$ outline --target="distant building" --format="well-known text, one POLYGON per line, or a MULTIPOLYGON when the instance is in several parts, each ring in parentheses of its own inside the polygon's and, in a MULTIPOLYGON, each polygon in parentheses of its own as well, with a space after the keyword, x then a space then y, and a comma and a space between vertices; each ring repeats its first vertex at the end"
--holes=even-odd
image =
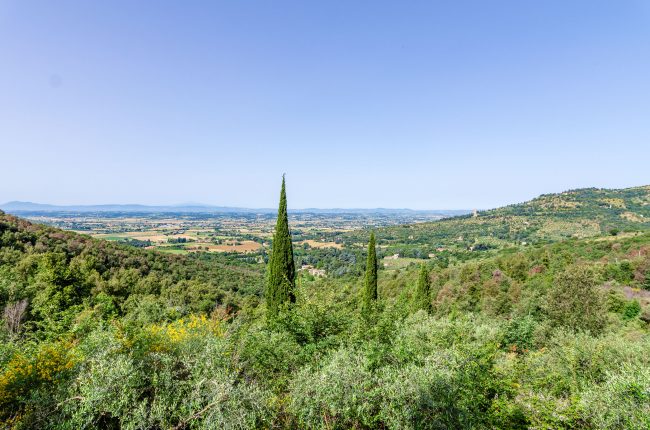
POLYGON ((326 277, 326 271, 327 270, 314 268, 312 265, 302 265, 300 270, 306 271, 311 275, 317 277, 326 277))
POLYGON ((309 269, 309 273, 313 276, 318 277, 326 277, 326 272, 324 269, 320 269, 312 268, 313 269, 309 269))

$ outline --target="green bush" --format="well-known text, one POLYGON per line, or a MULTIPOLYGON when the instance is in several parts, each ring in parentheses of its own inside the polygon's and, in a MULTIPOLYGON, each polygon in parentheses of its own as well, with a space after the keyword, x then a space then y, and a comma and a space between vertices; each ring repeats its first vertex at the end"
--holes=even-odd
POLYGON ((575 330, 585 330, 595 334, 602 332, 606 322, 606 311, 604 299, 601 292, 598 288, 598 281, 594 270, 586 265, 572 265, 557 275, 552 288, 549 292, 545 310, 553 323, 557 326, 563 326, 575 330))
POLYGON ((170 428, 175 427, 245 429, 269 423, 272 416, 268 406, 270 395, 254 383, 237 384, 237 373, 231 369, 227 342, 213 331, 209 321, 191 320, 163 326, 155 326, 132 339, 120 339, 119 333, 111 331, 98 332, 90 336, 80 348, 86 355, 86 359, 70 383, 69 391, 63 401, 62 419, 70 429, 103 427, 132 428, 170 428), (131 352, 123 348, 131 343, 131 352))
POLYGON ((606 379, 603 384, 593 386, 587 389, 583 395, 580 404, 587 422, 594 428, 602 429, 641 430, 650 428, 650 367, 646 366, 624 365, 618 369, 607 372, 606 379))
POLYGON ((509 321, 505 329, 503 340, 504 345, 510 349, 523 352, 533 348, 535 332, 537 328, 537 323, 533 317, 527 314, 526 316, 515 318, 509 321))
POLYGON ((333 429, 366 428, 376 428, 378 424, 378 413, 380 409, 380 395, 377 378, 369 368, 369 362, 357 351, 342 348, 325 360, 322 366, 305 368, 298 373, 291 383, 289 391, 290 402, 289 410, 296 418, 300 427, 307 428, 329 428, 333 429))
POLYGON ((622 312, 624 320, 630 320, 635 318, 641 313, 641 308, 640 304, 638 300, 629 300, 625 305, 622 312))

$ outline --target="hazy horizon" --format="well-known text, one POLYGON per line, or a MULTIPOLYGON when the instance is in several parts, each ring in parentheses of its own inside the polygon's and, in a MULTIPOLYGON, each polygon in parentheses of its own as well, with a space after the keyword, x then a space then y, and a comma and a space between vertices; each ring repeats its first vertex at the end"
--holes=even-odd
MULTIPOLYGON (((388 210, 400 209, 422 211, 428 211, 447 210, 456 211, 487 210, 509 205, 526 202, 544 194, 556 194, 581 188, 592 188, 621 189, 641 187, 650 185, 650 183, 641 183, 617 188, 613 187, 593 187, 591 186, 561 189, 543 192, 533 195, 523 200, 506 202, 501 204, 481 207, 477 206, 455 207, 415 207, 375 206, 371 207, 349 206, 297 206, 291 205, 290 196, 288 198, 288 210, 322 209, 320 210, 337 209, 353 209, 357 210, 390 209, 388 210)), ((180 202, 161 203, 157 202, 149 203, 143 203, 138 201, 122 202, 118 201, 77 203, 73 202, 69 202, 63 203, 55 201, 37 201, 25 199, 2 200, 0 197, 0 206, 12 203, 22 203, 58 206, 119 206, 138 205, 154 207, 193 206, 218 207, 250 209, 276 209, 272 205, 268 206, 251 205, 247 206, 235 205, 216 203, 208 203, 199 201, 189 202, 180 202)))
MULTIPOLYGON (((243 206, 236 206, 213 204, 209 204, 198 202, 177 203, 167 204, 143 204, 135 202, 131 203, 107 202, 109 203, 68 204, 48 203, 20 200, 14 200, 10 201, 0 201, 0 209, 9 204, 27 204, 42 205, 56 207, 88 207, 111 206, 141 206, 154 208, 159 207, 177 207, 182 208, 184 207, 227 208, 253 210, 266 210, 275 211, 278 209, 273 207, 243 206)), ((483 208, 421 208, 417 209, 405 207, 293 207, 289 205, 288 211, 321 210, 401 210, 424 211, 470 211, 474 209, 485 209, 483 208)))
MULTIPOLYGON (((5 205, 14 203, 44 205, 59 207, 83 207, 106 206, 135 206, 158 207, 202 207, 229 208, 253 210, 274 210, 278 209, 271 206, 237 206, 222 204, 213 204, 201 202, 167 203, 155 203, 147 204, 136 202, 125 203, 117 202, 73 203, 62 203, 22 200, 18 200, 4 201, 0 200, 0 210, 5 205)), ((329 207, 320 206, 300 207, 293 206, 289 203, 290 199, 288 197, 288 208, 290 211, 319 210, 402 210, 425 211, 457 211, 488 210, 497 208, 513 204, 523 203, 531 200, 544 194, 557 194, 568 191, 575 190, 575 188, 541 193, 524 200, 508 202, 504 204, 486 207, 436 207, 424 208, 402 207, 379 206, 373 207, 339 207, 335 206, 329 207)), ((622 187, 621 189, 650 186, 650 184, 638 184, 630 187, 622 187)), ((605 187, 594 187, 597 188, 607 188, 605 187)))
POLYGON ((0 93, 0 148, 5 162, 0 170, 0 202, 23 201, 60 205, 105 204, 171 205, 190 200, 218 206, 269 208, 277 203, 282 172, 286 172, 290 208, 490 208, 526 201, 541 194, 586 187, 621 188, 650 184, 646 166, 650 153, 650 3, 635 1, 581 1, 536 3, 463 1, 444 4, 429 2, 194 2, 190 4, 170 2, 0 2, 0 93))

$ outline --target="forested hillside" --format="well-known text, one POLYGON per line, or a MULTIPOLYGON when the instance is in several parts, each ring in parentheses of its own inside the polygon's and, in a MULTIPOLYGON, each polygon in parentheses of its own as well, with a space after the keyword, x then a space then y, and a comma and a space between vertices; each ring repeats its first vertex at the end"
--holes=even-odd
MULTIPOLYGON (((498 249, 470 261, 441 265, 433 258, 425 267, 411 266, 401 270, 377 270, 373 239, 368 245, 366 277, 317 279, 292 272, 289 240, 281 249, 287 257, 273 273, 273 313, 261 296, 264 274, 250 266, 228 266, 216 256, 200 255, 177 257, 118 245, 0 215, 0 301, 4 309, 0 349, 0 428, 244 429, 253 428, 428 428, 647 429, 650 425, 650 235, 645 222, 632 222, 615 235, 609 232, 612 209, 601 205, 603 190, 581 191, 574 196, 599 224, 599 233, 559 241, 498 249)), ((574 214, 554 218, 555 208, 540 215, 525 209, 533 204, 543 208, 556 198, 544 196, 527 205, 504 208, 469 218, 444 221, 460 232, 479 231, 478 220, 492 219, 495 227, 502 217, 541 221, 535 228, 536 235, 552 222, 579 222, 574 214)), ((646 215, 645 195, 623 199, 624 212, 646 215)), ((290 236, 283 219, 276 233, 283 242, 290 236)), ((426 231, 427 224, 388 231, 426 231)), ((358 241, 367 242, 369 235, 358 234, 358 241)))
POLYGON ((155 312, 158 317, 180 317, 192 312, 210 312, 216 304, 225 308, 236 309, 243 300, 256 300, 262 293, 263 272, 250 265, 236 266, 222 262, 218 255, 205 254, 181 257, 142 250, 28 222, 16 217, 0 212, 0 306, 26 301, 29 305, 21 323, 29 326, 30 332, 51 335, 63 333, 72 325, 79 311, 90 308, 101 309, 119 316, 150 312, 155 312))
MULTIPOLYGON (((379 242, 387 248, 387 253, 397 252, 406 257, 429 258, 458 258, 463 259, 476 258, 478 253, 514 246, 547 243, 573 238, 587 238, 601 235, 650 230, 650 186, 623 189, 601 189, 593 188, 573 190, 557 194, 546 194, 527 202, 479 212, 474 215, 466 215, 430 222, 383 228, 377 230, 379 242)), ((350 245, 363 241, 363 232, 352 232, 345 235, 344 242, 350 245)))

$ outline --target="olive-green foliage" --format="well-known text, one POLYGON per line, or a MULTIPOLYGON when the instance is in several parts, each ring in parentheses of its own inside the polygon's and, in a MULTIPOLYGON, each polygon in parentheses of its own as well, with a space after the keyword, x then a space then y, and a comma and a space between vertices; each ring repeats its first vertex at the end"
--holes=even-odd
POLYGON ((594 427, 602 429, 618 429, 641 430, 650 428, 650 367, 626 364, 615 371, 608 371, 602 384, 591 387, 584 392, 580 405, 594 427))
POLYGON ((625 260, 620 262, 612 262, 607 265, 604 270, 604 274, 607 281, 615 281, 620 284, 629 284, 633 280, 634 276, 634 270, 632 265, 629 261, 625 260))
POLYGON ((553 287, 549 293, 546 310, 552 322, 558 326, 564 326, 576 330, 588 330, 595 334, 600 333, 605 326, 605 304, 601 292, 598 288, 598 281, 594 272, 590 267, 583 265, 574 265, 569 267, 555 278, 553 287))
POLYGON ((295 302, 295 266, 293 254, 293 247, 288 222, 287 206, 285 184, 285 180, 283 175, 278 214, 272 246, 273 246, 269 262, 267 286, 265 295, 266 299, 268 312, 270 316, 276 315, 281 307, 286 304, 295 302))
POLYGON ((507 258, 503 258, 500 263, 507 275, 513 279, 519 281, 524 281, 527 279, 528 273, 530 266, 530 262, 527 257, 527 256, 521 253, 517 253, 507 258))
POLYGON ((586 333, 576 333, 560 330, 555 333, 543 350, 528 354, 517 360, 519 382, 524 388, 517 400, 534 428, 580 428, 607 429, 646 428, 639 423, 647 423, 650 406, 650 398, 647 394, 650 384, 646 370, 650 361, 650 341, 647 334, 634 343, 618 334, 595 338, 586 333), (615 387, 610 384, 622 379, 627 381, 630 392, 615 392, 624 386, 615 387), (607 399, 615 402, 606 406, 607 399), (635 410, 626 408, 633 405, 635 410), (627 423, 635 423, 631 428, 627 423))
POLYGON ((430 284, 429 271, 425 265, 421 265, 418 277, 416 288, 416 292, 414 298, 414 311, 423 310, 427 312, 431 312, 432 308, 431 304, 430 289, 430 284))
POLYGON ((372 232, 369 239, 367 257, 366 269, 364 282, 363 299, 362 307, 365 313, 369 312, 374 306, 374 304, 378 298, 378 266, 376 252, 375 234, 372 232))
POLYGON ((299 424, 306 428, 326 428, 329 424, 333 428, 349 428, 355 425, 371 428, 376 424, 375 419, 378 413, 378 405, 377 392, 373 390, 376 385, 372 372, 367 369, 365 357, 350 350, 342 350, 334 353, 321 368, 306 368, 300 372, 292 382, 290 412, 297 417, 299 424))
MULTIPOLYGON (((289 411, 296 416, 300 427, 309 428, 417 428, 432 429, 455 428, 472 428, 488 426, 493 416, 490 411, 497 392, 492 391, 491 381, 500 380, 500 376, 492 372, 493 361, 497 350, 494 343, 496 332, 488 327, 474 326, 468 321, 437 320, 421 312, 397 324, 392 338, 397 342, 387 345, 385 359, 378 364, 369 359, 367 349, 353 347, 341 348, 327 357, 322 365, 306 367, 294 378, 290 388, 291 400, 289 411)), ((498 394, 507 396, 506 392, 498 390, 498 394)))
POLYGON ((186 426, 203 429, 215 428, 244 429, 262 425, 269 416, 267 404, 268 394, 256 384, 237 384, 237 372, 231 368, 228 358, 227 342, 207 332, 179 339, 174 332, 163 334, 161 339, 146 332, 139 332, 128 340, 132 345, 130 350, 125 348, 125 342, 116 331, 110 329, 93 332, 76 348, 84 359, 65 383, 65 389, 54 393, 56 404, 48 411, 36 411, 27 418, 41 428, 52 427, 68 429, 89 428, 180 428, 186 426))

